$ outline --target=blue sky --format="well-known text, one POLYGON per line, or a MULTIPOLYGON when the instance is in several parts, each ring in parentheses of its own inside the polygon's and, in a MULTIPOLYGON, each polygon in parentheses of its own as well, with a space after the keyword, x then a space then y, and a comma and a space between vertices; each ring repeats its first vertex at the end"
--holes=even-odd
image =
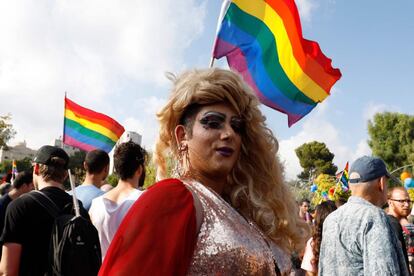
MULTIPOLYGON (((154 114, 163 104, 168 96, 169 83, 163 74, 167 71, 178 73, 187 68, 208 67, 221 1, 179 0, 137 1, 82 0, 42 1, 16 0, 0 2, 0 114, 11 113, 17 134, 11 145, 26 139, 28 146, 35 148, 48 143, 61 135, 63 119, 63 97, 66 90, 70 99, 80 104, 114 117, 129 130, 137 131, 143 135, 143 143, 149 150, 153 147, 158 127, 154 114)), ((364 154, 371 154, 367 142, 367 122, 377 111, 396 111, 411 114, 414 98, 410 84, 414 76, 414 23, 412 16, 414 1, 410 0, 388 1, 303 0, 296 1, 301 14, 304 37, 319 42, 324 53, 333 60, 333 66, 341 69, 343 76, 333 88, 329 97, 306 117, 288 129, 286 116, 266 107, 262 108, 268 120, 268 124, 280 142, 280 157, 285 164, 287 177, 292 178, 301 171, 294 149, 303 143, 315 140, 325 142, 335 155, 334 163, 340 167, 364 154)), ((226 67, 225 61, 218 61, 215 66, 226 67)))

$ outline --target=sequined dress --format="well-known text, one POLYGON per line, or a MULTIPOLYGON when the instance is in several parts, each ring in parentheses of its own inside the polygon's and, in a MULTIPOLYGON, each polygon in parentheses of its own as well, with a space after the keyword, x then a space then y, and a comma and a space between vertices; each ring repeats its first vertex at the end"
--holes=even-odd
POLYGON ((216 193, 199 183, 194 182, 184 184, 196 195, 200 201, 203 209, 203 219, 189 270, 188 275, 285 275, 289 274, 291 267, 290 257, 268 239, 253 222, 249 222, 216 193))
POLYGON ((289 272, 291 264, 290 260, 286 254, 264 236, 254 223, 246 221, 242 216, 219 196, 199 183, 184 183, 177 179, 165 179, 150 187, 134 204, 126 215, 112 241, 100 270, 99 276, 126 275, 124 276, 192 275, 277 275, 275 263, 283 276, 289 272), (203 219, 199 232, 197 228, 194 195, 201 202, 203 213, 203 219))

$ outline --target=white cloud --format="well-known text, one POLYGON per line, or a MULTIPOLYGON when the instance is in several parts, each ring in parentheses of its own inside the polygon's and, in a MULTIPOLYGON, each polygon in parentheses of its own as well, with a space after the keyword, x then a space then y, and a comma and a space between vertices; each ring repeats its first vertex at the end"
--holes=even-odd
POLYGON ((158 135, 159 125, 155 115, 161 108, 165 104, 165 100, 154 97, 150 97, 148 98, 141 98, 136 100, 131 104, 132 108, 138 110, 141 115, 139 118, 135 117, 129 117, 125 120, 123 125, 126 130, 133 131, 137 132, 142 135, 142 144, 148 149, 154 149, 155 143, 158 135))
POLYGON ((300 16, 302 21, 310 21, 312 16, 313 11, 318 7, 318 4, 313 0, 298 0, 294 1, 296 2, 300 16))
MULTIPOLYGON (((122 90, 126 87, 136 87, 142 84, 156 88, 164 86, 167 82, 164 76, 165 71, 180 71, 185 65, 185 54, 192 41, 200 36, 203 31, 205 15, 205 4, 194 0, 159 0, 156 4, 151 1, 70 0, 37 2, 22 0, 0 1, 0 114, 12 113, 13 118, 12 122, 18 133, 14 143, 26 138, 29 146, 36 147, 49 142, 62 133, 63 101, 64 92, 68 91, 71 98, 78 99, 80 104, 105 113, 112 102, 122 102, 122 108, 128 109, 130 99, 129 92, 122 90)), ((114 106, 109 108, 111 114, 117 115, 123 111, 114 106)), ((150 95, 151 91, 143 92, 140 97, 144 98, 150 95)))
POLYGON ((365 110, 363 116, 365 121, 372 120, 375 114, 387 111, 390 112, 401 112, 400 108, 395 106, 392 106, 380 103, 375 103, 371 102, 367 104, 367 106, 363 109, 365 110))
POLYGON ((337 165, 339 170, 341 170, 348 160, 351 164, 352 161, 361 156, 370 154, 370 150, 365 140, 359 142, 355 150, 351 145, 349 145, 343 135, 343 132, 334 125, 325 119, 329 111, 329 104, 325 101, 322 108, 315 110, 313 116, 305 120, 301 130, 295 135, 287 139, 281 140, 279 150, 280 157, 285 165, 285 174, 288 179, 295 179, 298 174, 302 171, 300 164, 295 152, 295 149, 305 143, 308 143, 313 141, 324 142, 332 153, 335 155, 333 162, 337 165))
POLYGON ((361 140, 357 145, 357 146, 356 150, 353 156, 350 160, 350 162, 351 162, 360 157, 366 155, 371 155, 372 153, 371 149, 369 147, 366 140, 361 140))

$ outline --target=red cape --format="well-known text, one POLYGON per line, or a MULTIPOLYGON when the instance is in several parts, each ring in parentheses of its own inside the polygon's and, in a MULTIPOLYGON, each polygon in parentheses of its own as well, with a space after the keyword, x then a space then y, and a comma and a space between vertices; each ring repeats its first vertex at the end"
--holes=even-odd
POLYGON ((112 241, 98 275, 148 275, 152 276, 159 275, 186 275, 190 264, 197 238, 196 227, 196 218, 193 197, 191 193, 182 182, 176 179, 167 179, 157 183, 147 190, 134 204, 126 215, 112 241))

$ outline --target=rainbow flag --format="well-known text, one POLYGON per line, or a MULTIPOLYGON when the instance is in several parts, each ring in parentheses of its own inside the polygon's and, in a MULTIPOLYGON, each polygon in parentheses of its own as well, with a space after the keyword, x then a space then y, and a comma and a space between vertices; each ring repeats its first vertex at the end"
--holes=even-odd
POLYGON ((18 174, 17 165, 15 160, 13 160, 12 163, 12 174, 18 174))
POLYGON ((339 180, 341 183, 343 188, 344 187, 349 188, 348 182, 349 178, 349 173, 348 169, 349 165, 349 162, 347 162, 345 167, 343 171, 342 172, 341 176, 339 180))
POLYGON ((17 165, 15 160, 13 160, 12 163, 12 170, 11 174, 12 172, 11 181, 10 179, 12 185, 14 182, 14 181, 18 175, 17 165))
POLYGON ((345 190, 349 189, 349 183, 348 185, 349 175, 349 162, 347 162, 345 167, 344 170, 336 174, 337 184, 341 183, 341 186, 343 190, 345 190))
POLYGON ((90 151, 95 149, 99 149, 110 152, 125 130, 120 124, 113 119, 101 113, 99 113, 83 107, 77 104, 65 97, 64 126, 64 134, 63 143, 76 147, 86 151, 90 151))
POLYGON ((296 6, 293 0, 233 0, 229 5, 219 28, 213 51, 213 57, 219 59, 226 56, 230 68, 239 72, 256 93, 263 104, 288 115, 288 125, 291 126, 311 111, 316 105, 324 100, 330 93, 330 89, 341 76, 340 70, 332 68, 330 59, 323 54, 317 43, 303 38, 300 20, 296 6))

